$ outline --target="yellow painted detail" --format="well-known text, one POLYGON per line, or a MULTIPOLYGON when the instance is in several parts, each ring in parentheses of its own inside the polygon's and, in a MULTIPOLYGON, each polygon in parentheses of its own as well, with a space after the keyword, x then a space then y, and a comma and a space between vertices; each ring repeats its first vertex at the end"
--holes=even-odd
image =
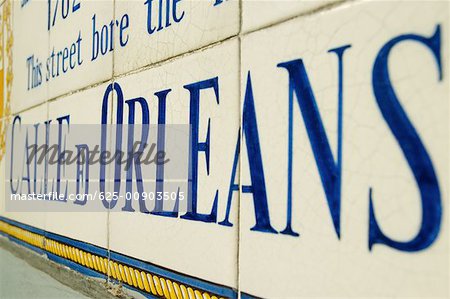
POLYGON ((44 244, 44 238, 42 235, 36 234, 18 227, 14 226, 2 221, 0 221, 0 232, 4 233, 28 244, 32 245, 41 249, 45 249, 44 244))
POLYGON ((137 282, 135 276, 134 269, 131 267, 129 267, 129 270, 132 281, 132 283, 134 287, 138 287, 137 282))
POLYGON ((144 289, 144 285, 143 284, 141 275, 139 271, 138 270, 134 270, 135 272, 135 276, 136 276, 139 289, 143 290, 144 289))
POLYGON ((170 299, 170 297, 168 289, 166 282, 167 281, 163 278, 160 278, 160 280, 163 291, 165 298, 170 299))
POLYGON ((146 292, 150 292, 151 291, 150 288, 149 282, 148 282, 146 273, 143 271, 141 271, 141 277, 143 281, 145 290, 146 292))
POLYGON ((147 279, 150 285, 151 291, 152 294, 156 296, 157 294, 156 286, 154 284, 153 279, 151 275, 152 274, 147 274, 147 279))
POLYGON ((12 63, 13 65, 13 44, 14 40, 13 35, 12 18, 13 20, 12 12, 13 0, 6 0, 1 7, 2 13, 0 33, 0 162, 3 158, 6 151, 6 129, 10 119, 11 111, 11 107, 10 107, 13 78, 12 63))
POLYGON ((163 291, 158 277, 154 275, 153 277, 153 281, 154 281, 157 292, 157 293, 159 296, 163 296, 163 291))

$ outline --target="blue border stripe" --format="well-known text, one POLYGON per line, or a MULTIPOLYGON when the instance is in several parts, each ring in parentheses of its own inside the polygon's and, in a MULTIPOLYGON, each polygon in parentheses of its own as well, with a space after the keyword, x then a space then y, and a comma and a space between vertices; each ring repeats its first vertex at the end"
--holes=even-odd
POLYGON ((85 250, 85 251, 96 254, 105 258, 108 258, 108 253, 106 249, 87 243, 62 236, 50 232, 46 232, 46 238, 54 240, 74 247, 85 250))

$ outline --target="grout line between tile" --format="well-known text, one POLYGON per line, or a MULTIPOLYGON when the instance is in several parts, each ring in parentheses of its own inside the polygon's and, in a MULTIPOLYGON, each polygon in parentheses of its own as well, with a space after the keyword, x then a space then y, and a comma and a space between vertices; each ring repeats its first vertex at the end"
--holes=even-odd
MULTIPOLYGON (((263 26, 241 33, 241 37, 242 36, 248 35, 253 33, 271 28, 283 23, 293 20, 315 15, 319 13, 325 12, 341 6, 348 3, 354 3, 364 1, 362 0, 337 0, 335 1, 331 1, 328 3, 318 7, 298 14, 294 16, 278 20, 263 26)), ((241 13, 242 15, 242 8, 241 13)))
MULTIPOLYGON (((239 128, 243 128, 242 123, 242 113, 241 109, 242 97, 242 88, 241 84, 242 72, 242 37, 241 39, 243 24, 243 0, 239 0, 239 20, 238 43, 238 74, 237 81, 238 79, 239 113, 238 119, 239 121, 239 128)), ((237 243, 236 262, 237 260, 236 270, 237 294, 237 298, 240 299, 241 298, 240 291, 240 245, 241 239, 240 232, 241 228, 240 224, 241 202, 241 189, 240 187, 238 192, 237 209, 237 219, 236 223, 237 231, 237 243)), ((238 172, 238 176, 239 186, 241 186, 241 160, 239 156, 238 172)), ((239 137, 242 145, 242 130, 239 130, 239 137)))
MULTIPOLYGON (((111 233, 110 220, 111 212, 108 208, 107 213, 106 230, 107 236, 106 240, 108 261, 108 265, 109 265, 111 258, 111 250, 110 241, 111 233)), ((114 87, 115 79, 114 75, 115 57, 115 51, 113 51, 112 56, 112 78, 111 80, 114 87)), ((111 98, 111 118, 110 123, 112 123, 114 114, 114 94, 116 93, 112 93, 111 98)), ((113 0, 113 20, 117 19, 116 18, 116 0, 113 0)), ((107 284, 110 284, 110 271, 108 266, 107 284)), ((112 144, 110 139, 109 146, 109 148, 111 148, 112 144)), ((115 43, 115 39, 112 40, 113 45, 113 47, 115 43)))
MULTIPOLYGON (((238 236, 237 245, 237 284, 238 298, 240 298, 240 239, 241 241, 240 234, 241 229, 240 224, 241 202, 242 188, 239 188, 238 196, 237 213, 237 224, 236 222, 237 230, 237 238, 238 236)), ((242 133, 242 112, 241 114, 242 91, 241 84, 238 85, 239 103, 239 126, 241 129, 238 134, 240 139, 241 145, 241 150, 242 148, 243 137, 242 133)), ((239 37, 239 47, 238 51, 239 55, 238 60, 239 67, 238 78, 239 84, 242 76, 241 59, 241 37, 239 37)), ((241 156, 239 153, 239 163, 238 165, 239 171, 238 175, 239 179, 239 186, 242 186, 241 181, 241 171, 242 165, 240 157, 241 156)))

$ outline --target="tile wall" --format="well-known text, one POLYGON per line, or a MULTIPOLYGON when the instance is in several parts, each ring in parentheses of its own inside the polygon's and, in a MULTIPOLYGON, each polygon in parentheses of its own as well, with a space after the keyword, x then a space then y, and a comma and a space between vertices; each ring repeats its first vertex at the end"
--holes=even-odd
MULTIPOLYGON (((400 297, 441 298, 449 296, 449 242, 448 218, 449 196, 449 3, 445 1, 421 2, 417 1, 185 0, 19 0, 2 1, 0 135, 3 202, 0 206, 0 233, 15 240, 29 240, 11 235, 11 227, 40 232, 44 238, 38 247, 51 258, 87 275, 98 276, 116 286, 119 282, 147 297, 186 298, 253 297, 272 298, 355 297, 400 297), (100 124, 121 124, 179 125, 189 128, 186 161, 178 161, 160 177, 155 167, 141 181, 138 169, 118 173, 108 166, 102 176, 94 164, 88 181, 78 180, 76 167, 49 166, 47 175, 42 168, 21 166, 16 174, 11 169, 13 155, 26 155, 25 149, 11 147, 12 123, 18 131, 51 123, 62 128, 62 142, 79 124, 87 138, 96 138, 100 124), (6 203, 10 193, 27 194, 49 188, 71 194, 80 193, 80 182, 86 193, 117 192, 120 200, 108 210, 104 202, 64 202, 68 210, 23 212, 11 211, 6 203), (126 201, 125 194, 138 191, 156 194, 161 191, 176 195, 180 201, 126 201), (78 258, 71 255, 71 247, 79 249, 78 258)), ((113 138, 105 146, 113 149, 113 138)))

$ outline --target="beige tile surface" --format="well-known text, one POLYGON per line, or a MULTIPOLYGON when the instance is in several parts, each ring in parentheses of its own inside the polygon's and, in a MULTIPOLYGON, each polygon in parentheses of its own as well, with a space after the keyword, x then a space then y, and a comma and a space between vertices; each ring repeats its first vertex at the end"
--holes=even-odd
MULTIPOLYGON (((436 62, 442 62, 442 75, 448 71, 448 58, 445 53, 417 41, 426 41, 437 49, 448 49, 448 40, 444 32, 448 25, 448 3, 388 2, 348 3, 320 14, 294 20, 245 36, 242 43, 241 88, 243 92, 250 87, 246 76, 250 71, 267 196, 268 214, 266 219, 276 233, 255 231, 255 202, 264 202, 264 196, 242 194, 240 213, 240 287, 242 292, 265 297, 326 297, 445 296, 448 292, 448 215, 445 211, 448 204, 448 79, 439 80, 439 67, 436 62), (393 127, 400 122, 400 114, 387 107, 394 98, 380 95, 382 78, 375 74, 376 64, 383 65, 382 57, 390 43, 395 44, 386 63, 392 85, 401 108, 421 140, 413 142, 393 127), (339 90, 338 53, 343 53, 342 128, 342 166, 340 206, 328 206, 328 200, 334 200, 332 185, 323 183, 328 174, 337 179, 339 90), (377 223, 388 238, 405 245, 396 249, 373 238, 370 250, 369 230, 374 230, 374 224, 369 225, 369 190, 372 190, 373 207, 377 223), (411 170, 418 156, 414 154, 406 160, 407 143, 416 150, 422 143, 433 166, 420 174, 411 170), (434 241, 430 247, 416 253, 401 251, 418 249, 407 241, 420 240, 428 246, 427 238, 434 241), (415 239, 422 225, 427 237, 415 239), (421 175, 433 177, 432 172, 436 174, 437 181, 422 179, 421 175), (306 123, 316 108, 319 116, 306 123), (313 135, 323 127, 324 136, 313 135), (287 230, 289 216, 291 214, 291 230, 287 230), (296 92, 290 91, 289 86, 298 88, 296 92)), ((255 163, 257 154, 248 157, 248 142, 242 153, 241 185, 250 185, 256 180, 250 176, 249 160, 255 163)))

